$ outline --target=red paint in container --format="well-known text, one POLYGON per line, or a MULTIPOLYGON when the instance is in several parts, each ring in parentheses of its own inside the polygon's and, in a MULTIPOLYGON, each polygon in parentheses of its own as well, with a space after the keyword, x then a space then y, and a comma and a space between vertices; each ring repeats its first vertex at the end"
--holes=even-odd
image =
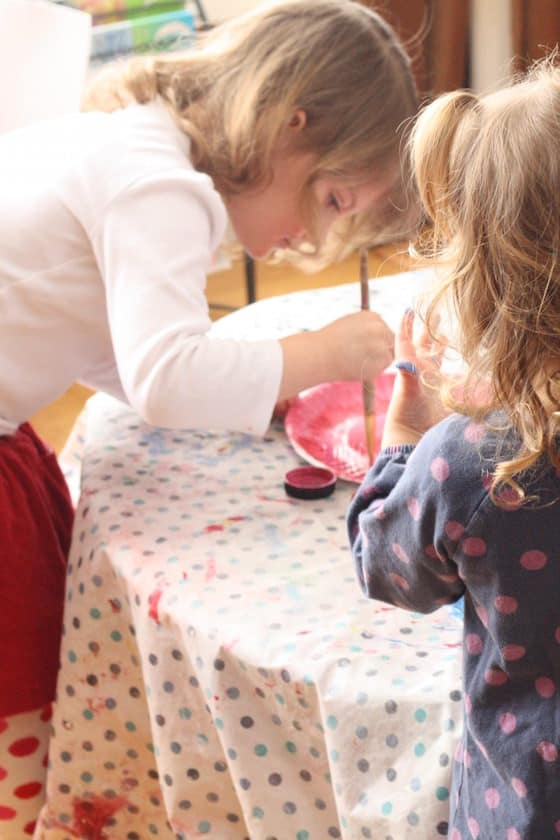
POLYGON ((310 466, 305 466, 291 469, 285 474, 284 481, 285 490, 288 495, 295 498, 310 500, 315 499, 324 498, 332 494, 335 488, 336 482, 336 474, 332 471, 325 468, 310 466))

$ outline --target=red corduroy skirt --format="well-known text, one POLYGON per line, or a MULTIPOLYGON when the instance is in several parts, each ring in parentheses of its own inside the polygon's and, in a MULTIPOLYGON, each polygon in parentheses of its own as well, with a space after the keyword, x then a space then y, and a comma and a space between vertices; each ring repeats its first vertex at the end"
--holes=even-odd
POLYGON ((25 423, 12 435, 0 436, 0 717, 26 712, 48 704, 54 697, 59 660, 67 558, 70 545, 73 516, 73 510, 68 490, 55 455, 38 437, 29 424, 25 423))

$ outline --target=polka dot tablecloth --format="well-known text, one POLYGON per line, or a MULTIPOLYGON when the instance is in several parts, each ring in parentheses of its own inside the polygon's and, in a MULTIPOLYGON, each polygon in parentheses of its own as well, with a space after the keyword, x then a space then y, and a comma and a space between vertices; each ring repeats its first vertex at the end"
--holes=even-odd
MULTIPOLYGON (((285 840, 438 838, 446 836, 450 770, 461 721, 460 667, 461 623, 448 608, 423 617, 362 598, 355 580, 343 520, 354 486, 340 481, 334 495, 321 501, 299 501, 284 495, 283 474, 299 462, 278 424, 263 439, 215 432, 164 431, 142 424, 129 408, 104 396, 92 398, 64 458, 72 479, 81 460, 81 490, 68 576, 65 630, 45 805, 34 837, 49 840, 145 840, 149 838, 285 840)), ((262 329, 280 334, 350 311, 360 299, 356 284, 260 302, 215 324, 218 335, 250 335, 262 329)), ((393 278, 410 299, 416 276, 393 278)))

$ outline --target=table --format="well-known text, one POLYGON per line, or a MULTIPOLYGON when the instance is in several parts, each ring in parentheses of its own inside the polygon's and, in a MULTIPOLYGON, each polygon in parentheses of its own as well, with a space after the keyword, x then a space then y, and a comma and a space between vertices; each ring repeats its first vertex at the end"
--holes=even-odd
MULTIPOLYGON (((343 519, 355 486, 340 481, 333 497, 313 502, 288 498, 283 491, 284 471, 300 463, 278 423, 262 438, 218 432, 166 431, 143 424, 127 406, 99 394, 90 401, 63 459, 71 481, 77 480, 76 465, 81 462, 81 487, 68 574, 65 625, 46 802, 34 837, 43 840, 147 840, 151 837, 274 840, 438 838, 446 835, 450 773, 461 722, 461 622, 448 606, 425 617, 362 598, 354 576, 343 519)), ((215 334, 256 336, 314 327, 359 307, 359 286, 353 284, 261 301, 214 324, 215 334)), ((425 275, 409 273, 371 283, 372 302, 394 323, 425 275)))

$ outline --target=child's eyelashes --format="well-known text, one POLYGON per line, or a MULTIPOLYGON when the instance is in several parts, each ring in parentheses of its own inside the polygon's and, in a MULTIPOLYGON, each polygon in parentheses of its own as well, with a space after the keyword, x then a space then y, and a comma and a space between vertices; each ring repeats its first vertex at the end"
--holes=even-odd
POLYGON ((340 212, 341 208, 341 203, 335 193, 329 193, 327 200, 327 205, 329 208, 333 208, 336 212, 340 212))

